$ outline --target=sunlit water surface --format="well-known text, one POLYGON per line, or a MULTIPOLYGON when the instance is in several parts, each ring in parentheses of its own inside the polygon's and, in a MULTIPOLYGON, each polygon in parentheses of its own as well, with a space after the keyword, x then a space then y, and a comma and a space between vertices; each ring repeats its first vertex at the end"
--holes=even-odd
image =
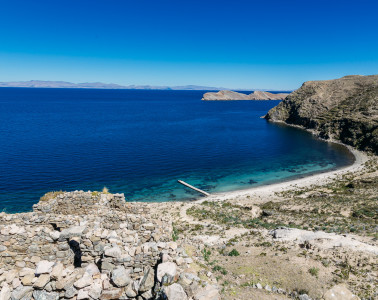
POLYGON ((344 147, 320 141, 308 133, 298 129, 270 123, 260 117, 280 101, 200 101, 203 91, 162 91, 0 88, 0 209, 10 212, 29 211, 44 193, 55 190, 101 190, 105 186, 112 192, 123 192, 129 201, 159 201, 190 200, 198 198, 199 194, 177 183, 180 179, 211 193, 236 190, 290 179, 345 166, 353 162, 353 157, 344 147))

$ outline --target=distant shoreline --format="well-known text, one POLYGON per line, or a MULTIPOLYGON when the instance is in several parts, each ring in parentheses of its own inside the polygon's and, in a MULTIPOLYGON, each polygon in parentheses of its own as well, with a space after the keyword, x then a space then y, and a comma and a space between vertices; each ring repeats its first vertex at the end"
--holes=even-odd
MULTIPOLYGON (((61 81, 52 81, 32 80, 30 81, 0 82, 0 87, 11 88, 37 88, 70 89, 95 89, 118 90, 171 90, 194 91, 209 91, 230 90, 230 88, 209 86, 193 85, 169 86, 140 85, 124 85, 109 83, 96 82, 76 83, 61 81)), ((234 88, 231 90, 242 91, 259 91, 266 90, 272 92, 292 92, 292 90, 286 90, 282 91, 280 90, 260 89, 238 88, 234 88)))
MULTIPOLYGON (((0 86, 0 89, 41 89, 46 90, 50 89, 59 90, 113 90, 136 91, 186 91, 190 92, 191 91, 195 92, 196 91, 201 92, 216 91, 218 90, 206 89, 173 89, 169 88, 165 89, 161 88, 153 88, 149 89, 137 88, 94 88, 72 87, 33 87, 11 86, 0 86)), ((288 93, 293 92, 289 90, 265 90, 272 93, 288 93)), ((242 90, 234 89, 235 91, 244 92, 249 92, 258 91, 256 90, 250 90, 244 89, 242 90)), ((216 101, 218 100, 214 100, 212 101, 216 101)), ((220 100, 218 101, 222 101, 224 100, 220 100)), ((236 101, 238 100, 233 100, 236 101)))

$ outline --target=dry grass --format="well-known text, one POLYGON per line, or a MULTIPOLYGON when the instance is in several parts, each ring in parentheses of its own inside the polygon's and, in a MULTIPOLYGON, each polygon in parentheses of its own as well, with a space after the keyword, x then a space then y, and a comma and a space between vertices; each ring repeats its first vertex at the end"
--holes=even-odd
POLYGON ((59 195, 65 193, 61 190, 59 191, 54 191, 46 193, 45 195, 40 198, 40 201, 48 201, 55 198, 59 195))

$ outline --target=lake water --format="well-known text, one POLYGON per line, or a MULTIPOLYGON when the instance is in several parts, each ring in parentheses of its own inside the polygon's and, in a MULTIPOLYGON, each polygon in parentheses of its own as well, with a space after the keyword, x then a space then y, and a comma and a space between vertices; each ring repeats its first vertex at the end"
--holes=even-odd
POLYGON ((318 140, 308 133, 298 129, 270 123, 260 117, 280 101, 200 101, 203 91, 103 90, 0 88, 0 209, 9 212, 29 211, 44 193, 56 190, 101 190, 105 186, 112 192, 122 192, 129 201, 159 201, 190 200, 198 198, 199 194, 177 183, 180 179, 211 193, 241 189, 290 179, 345 166, 353 162, 353 157, 344 147, 318 140))

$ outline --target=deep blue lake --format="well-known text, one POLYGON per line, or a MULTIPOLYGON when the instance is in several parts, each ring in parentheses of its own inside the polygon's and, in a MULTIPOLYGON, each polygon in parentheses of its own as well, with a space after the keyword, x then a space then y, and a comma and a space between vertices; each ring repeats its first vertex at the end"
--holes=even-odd
POLYGON ((176 182, 180 179, 211 193, 241 189, 286 180, 351 164, 354 158, 344 147, 318 140, 308 133, 298 129, 270 123, 260 118, 280 101, 201 101, 203 91, 110 90, 55 89, 0 88, 0 209, 9 212, 29 211, 45 192, 60 190, 102 190, 105 185, 112 192, 122 192, 129 201, 164 201, 196 199, 201 196, 176 182))

